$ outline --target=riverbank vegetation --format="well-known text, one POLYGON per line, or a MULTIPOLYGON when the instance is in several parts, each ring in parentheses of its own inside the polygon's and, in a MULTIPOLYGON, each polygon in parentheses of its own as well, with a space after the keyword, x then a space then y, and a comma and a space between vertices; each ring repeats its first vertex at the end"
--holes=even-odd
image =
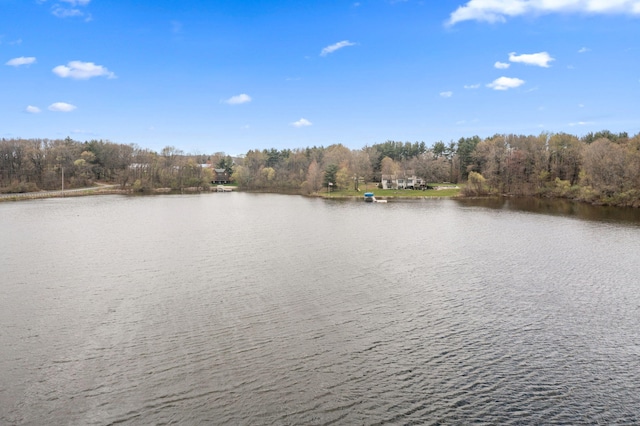
POLYGON ((607 131, 603 131, 580 138, 564 133, 533 136, 497 135, 477 142, 468 155, 460 158, 467 182, 463 192, 467 195, 480 195, 493 194, 563 198, 599 204, 640 207, 640 134, 630 138, 626 133, 615 134, 607 131))
MULTIPOLYGON (((419 196, 441 195, 447 193, 433 190, 433 184, 417 184, 417 182, 446 182, 460 185, 462 194, 471 196, 508 195, 565 198, 593 203, 640 207, 640 134, 630 137, 625 133, 613 133, 605 130, 580 137, 564 133, 544 133, 533 136, 499 134, 483 139, 478 136, 466 137, 447 143, 440 141, 434 143, 386 141, 359 149, 350 149, 341 144, 281 150, 276 149, 250 150, 246 154, 233 158, 223 153, 206 154, 187 154, 169 145, 158 152, 136 146, 98 140, 81 142, 68 138, 63 140, 35 139, 0 139, 0 192, 11 193, 60 189, 64 180, 65 188, 89 186, 96 182, 113 183, 131 192, 150 192, 159 188, 175 189, 198 188, 205 190, 212 184, 233 182, 241 190, 324 195, 330 192, 335 196, 355 196, 371 189, 381 196, 419 196), (391 195, 379 189, 383 178, 392 191, 391 195), (414 187, 425 191, 412 191, 402 186, 414 187)), ((456 189, 449 189, 451 195, 456 194, 456 189)))

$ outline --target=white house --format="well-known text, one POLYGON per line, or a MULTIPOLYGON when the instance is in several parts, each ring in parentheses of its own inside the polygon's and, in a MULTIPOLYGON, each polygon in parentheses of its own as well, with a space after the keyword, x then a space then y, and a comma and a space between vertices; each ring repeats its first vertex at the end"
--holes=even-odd
POLYGON ((382 189, 421 189, 425 187, 426 183, 423 179, 419 178, 412 172, 409 172, 392 175, 381 175, 381 181, 382 189))

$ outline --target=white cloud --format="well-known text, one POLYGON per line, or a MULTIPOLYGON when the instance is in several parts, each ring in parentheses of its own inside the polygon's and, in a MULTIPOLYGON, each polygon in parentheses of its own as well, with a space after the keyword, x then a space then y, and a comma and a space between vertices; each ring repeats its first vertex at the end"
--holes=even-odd
POLYGON ((595 123, 590 122, 581 121, 577 122, 569 123, 569 126, 573 127, 578 126, 582 126, 594 124, 595 123))
POLYGON ((550 56, 547 52, 542 52, 531 54, 527 54, 517 55, 513 52, 509 54, 509 60, 512 62, 521 63, 548 68, 550 66, 549 62, 556 60, 550 56))
POLYGON ((295 122, 291 123, 292 126, 300 128, 301 127, 311 126, 312 124, 311 122, 304 118, 301 118, 301 119, 295 122))
POLYGON ((480 88, 481 85, 479 84, 473 84, 471 85, 463 85, 464 89, 476 89, 480 88))
POLYGON ((500 90, 504 91, 509 89, 516 88, 520 86, 526 82, 518 78, 501 77, 488 84, 486 86, 495 90, 500 90))
POLYGON ((56 4, 51 7, 51 13, 55 16, 59 18, 85 17, 84 21, 88 22, 92 21, 92 17, 91 13, 84 12, 80 9, 71 7, 65 7, 64 5, 56 4))
POLYGON ((71 61, 66 65, 60 65, 53 68, 52 72, 63 78, 84 79, 88 79, 94 77, 105 76, 108 78, 116 78, 115 74, 103 66, 97 65, 92 62, 71 61))
POLYGON ((578 50, 578 53, 585 53, 590 51, 592 49, 590 49, 586 47, 583 47, 578 50))
POLYGON ((32 114, 36 114, 41 112, 41 109, 35 106, 30 105, 26 107, 25 111, 32 114))
POLYGON ((640 15, 640 2, 636 0, 469 0, 465 5, 458 7, 451 15, 446 24, 450 25, 469 20, 482 21, 491 23, 500 22, 506 22, 507 18, 525 15, 535 15, 555 13, 615 14, 621 14, 640 15))
POLYGON ((440 96, 444 98, 449 98, 453 96, 453 92, 451 91, 440 92, 440 96))
POLYGON ((51 111, 60 112, 70 112, 78 108, 74 105, 63 102, 57 102, 52 104, 47 108, 51 111))
POLYGON ((506 69, 510 67, 510 65, 509 63, 505 63, 497 61, 496 63, 495 61, 494 67, 498 69, 506 69))
POLYGON ((345 40, 323 48, 320 54, 321 56, 325 56, 336 51, 345 47, 352 46, 354 46, 356 43, 351 42, 347 40, 345 40))
POLYGON ((70 9, 58 6, 54 6, 52 10, 52 14, 57 17, 62 18, 75 17, 84 16, 83 12, 78 9, 70 9))
POLYGON ((7 61, 5 65, 14 66, 29 65, 37 62, 35 57, 17 57, 19 58, 14 58, 8 61, 7 61))
POLYGON ((224 102, 231 105, 236 105, 251 102, 252 98, 249 95, 245 94, 241 94, 239 95, 233 96, 225 101, 224 102))
POLYGON ((527 12, 526 1, 522 0, 470 0, 465 6, 459 6, 457 10, 452 13, 448 21, 448 25, 454 25, 459 22, 470 20, 484 21, 492 23, 497 22, 506 22, 505 16, 517 16, 527 12))

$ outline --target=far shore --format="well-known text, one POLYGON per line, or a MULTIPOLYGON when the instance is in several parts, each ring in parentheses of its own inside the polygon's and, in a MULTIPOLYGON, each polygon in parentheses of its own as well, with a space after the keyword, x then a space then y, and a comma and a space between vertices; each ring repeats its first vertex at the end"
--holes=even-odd
MULTIPOLYGON (((112 195, 144 196, 149 195, 171 194, 175 195, 186 194, 238 192, 291 195, 321 198, 331 200, 362 200, 365 192, 372 192, 376 199, 383 201, 390 200, 453 199, 457 198, 472 199, 484 199, 513 197, 507 194, 498 194, 472 195, 463 193, 464 186, 460 186, 456 184, 434 184, 431 189, 424 190, 367 188, 357 190, 353 189, 329 191, 325 190, 307 194, 298 192, 276 191, 260 189, 241 189, 233 185, 212 185, 208 187, 188 187, 180 189, 164 188, 156 188, 152 190, 136 191, 130 187, 123 188, 119 185, 100 183, 90 187, 48 191, 39 191, 19 193, 0 193, 0 202, 7 201, 17 201, 52 198, 61 198, 85 196, 112 195)), ((605 206, 615 206, 615 204, 597 203, 561 197, 541 197, 532 195, 521 197, 536 199, 542 198, 563 200, 583 204, 605 206)))
MULTIPOLYGON (((90 187, 48 191, 42 191, 0 194, 0 201, 15 201, 37 199, 71 197, 97 195, 111 195, 115 194, 128 195, 180 194, 210 192, 229 192, 233 191, 248 192, 262 192, 260 191, 238 189, 236 186, 222 185, 213 185, 209 188, 199 187, 191 187, 179 189, 163 188, 157 188, 150 191, 136 192, 129 187, 124 189, 119 185, 100 184, 90 187)), ((413 199, 436 198, 448 198, 460 196, 461 188, 456 185, 444 184, 427 190, 395 189, 382 189, 374 188, 363 190, 340 190, 328 192, 324 191, 309 194, 291 193, 284 193, 290 195, 304 195, 332 199, 339 199, 362 198, 365 192, 373 192, 378 199, 413 199)), ((272 194, 280 192, 267 191, 272 194)))

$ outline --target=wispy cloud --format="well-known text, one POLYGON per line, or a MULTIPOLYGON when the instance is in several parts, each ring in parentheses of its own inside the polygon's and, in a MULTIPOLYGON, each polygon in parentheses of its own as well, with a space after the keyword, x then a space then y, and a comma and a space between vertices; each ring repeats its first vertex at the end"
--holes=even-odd
POLYGON ((24 65, 29 65, 37 62, 35 57, 17 57, 19 58, 14 58, 8 61, 7 61, 5 65, 12 66, 16 67, 24 65))
POLYGON ((487 84, 487 87, 497 90, 504 91, 510 89, 516 88, 524 84, 526 82, 518 78, 512 78, 503 76, 495 80, 491 83, 487 84))
POLYGON ((66 65, 60 65, 52 69, 52 72, 63 78, 86 79, 103 76, 111 79, 116 78, 115 74, 102 65, 97 65, 92 62, 71 61, 66 65))
POLYGON ((569 126, 573 127, 578 126, 582 126, 594 124, 593 122, 579 121, 577 122, 575 122, 569 123, 569 126))
POLYGON ((252 101, 252 99, 249 95, 245 94, 242 94, 234 96, 224 101, 226 103, 232 105, 237 105, 247 103, 252 101))
MULTIPOLYGON (((61 18, 84 17, 87 22, 92 20, 91 14, 86 12, 82 8, 88 6, 91 0, 59 0, 53 4, 51 8, 51 13, 55 16, 61 18)), ((39 0, 38 3, 45 3, 47 0, 39 0)))
POLYGON ((472 20, 492 23, 505 22, 509 18, 526 15, 535 15, 557 13, 609 14, 640 15, 640 3, 636 0, 470 0, 464 5, 457 8, 450 16, 447 25, 454 25, 460 22, 472 20))
POLYGON ((345 47, 357 45, 356 44, 347 40, 345 40, 323 48, 320 54, 321 56, 325 56, 336 51, 345 47))
POLYGON ((585 53, 590 51, 592 49, 585 47, 583 47, 578 50, 578 53, 585 53))
POLYGON ((479 84, 472 84, 470 85, 463 85, 464 89, 476 89, 480 88, 481 85, 479 84))
POLYGON ((519 63, 523 63, 527 65, 531 65, 548 68, 550 66, 549 62, 556 60, 550 56, 547 52, 542 52, 530 54, 525 54, 517 55, 513 52, 509 54, 509 61, 519 63))
POLYGON ((74 105, 68 103, 62 102, 57 102, 52 104, 47 108, 51 111, 58 112, 70 112, 78 108, 74 105))
POLYGON ((290 123, 293 126, 298 128, 310 126, 313 124, 308 120, 304 118, 301 118, 300 120, 290 123))
POLYGON ((33 114, 36 114, 41 112, 41 109, 35 106, 30 105, 25 108, 25 112, 33 114))
POLYGON ((0 35, 0 44, 14 45, 18 45, 22 44, 22 39, 18 39, 10 41, 4 41, 4 35, 0 35))
POLYGON ((506 63, 498 61, 496 63, 495 61, 494 67, 498 69, 506 69, 510 67, 510 64, 508 63, 506 63))
POLYGON ((84 15, 83 12, 78 9, 71 8, 67 8, 56 5, 52 9, 52 14, 57 17, 61 18, 76 17, 80 17, 84 15))
POLYGON ((453 96, 453 92, 451 91, 443 91, 445 92, 440 92, 440 96, 444 98, 449 98, 453 96))

